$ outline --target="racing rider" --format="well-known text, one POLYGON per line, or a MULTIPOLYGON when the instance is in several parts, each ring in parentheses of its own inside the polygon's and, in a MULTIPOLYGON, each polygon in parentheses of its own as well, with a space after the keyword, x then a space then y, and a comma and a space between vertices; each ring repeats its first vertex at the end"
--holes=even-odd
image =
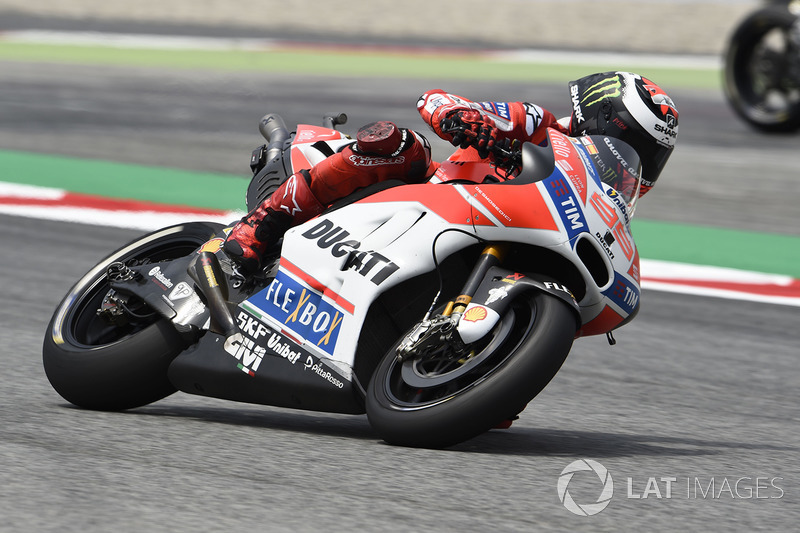
MULTIPOLYGON (((552 128, 571 136, 600 134, 626 141, 641 158, 641 197, 654 185, 674 147, 678 131, 678 113, 672 101, 659 86, 647 79, 629 72, 607 72, 587 76, 569 83, 572 112, 570 117, 559 120, 549 111, 528 102, 476 102, 436 89, 424 93, 417 102, 417 108, 423 119, 437 135, 458 147, 448 161, 471 161, 494 158, 491 149, 496 146, 508 147, 517 142, 547 143, 547 129, 552 128)), ((431 178, 440 164, 431 160, 430 144, 422 135, 409 129, 399 128, 392 122, 382 121, 363 126, 357 133, 356 141, 308 170, 302 170, 292 175, 269 197, 234 226, 224 245, 225 252, 248 272, 256 271, 267 248, 276 243, 289 228, 315 217, 332 203, 365 186, 390 179, 397 179, 410 183, 421 183, 431 178)))

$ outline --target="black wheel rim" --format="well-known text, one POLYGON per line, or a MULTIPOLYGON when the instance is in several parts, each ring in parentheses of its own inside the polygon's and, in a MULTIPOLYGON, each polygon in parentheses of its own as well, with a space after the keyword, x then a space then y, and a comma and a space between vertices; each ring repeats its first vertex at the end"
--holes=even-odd
POLYGON ((781 121, 796 108, 800 105, 800 71, 798 65, 800 52, 797 42, 797 37, 792 37, 791 28, 772 27, 755 37, 750 46, 742 45, 735 60, 734 69, 734 80, 742 102, 747 108, 742 110, 757 121, 781 121))
MULTIPOLYGON (((132 318, 123 326, 112 324, 96 314, 104 299, 111 289, 103 271, 97 275, 78 293, 72 295, 74 301, 63 303, 69 308, 65 317, 63 331, 64 341, 73 346, 84 349, 98 348, 119 342, 139 332, 155 323, 161 318, 158 314, 147 311, 143 302, 129 302, 129 306, 137 307, 146 316, 142 318, 132 318)), ((189 240, 184 239, 177 240, 156 240, 113 260, 129 263, 144 262, 161 262, 185 256, 194 250, 205 241, 189 240)))
POLYGON ((384 393, 394 408, 402 410, 414 410, 427 408, 449 400, 474 388, 503 366, 528 336, 535 323, 535 311, 526 300, 515 302, 505 316, 485 338, 473 344, 474 355, 466 359, 449 358, 443 353, 436 357, 423 360, 410 360, 400 363, 395 357, 391 360, 383 382, 384 393))

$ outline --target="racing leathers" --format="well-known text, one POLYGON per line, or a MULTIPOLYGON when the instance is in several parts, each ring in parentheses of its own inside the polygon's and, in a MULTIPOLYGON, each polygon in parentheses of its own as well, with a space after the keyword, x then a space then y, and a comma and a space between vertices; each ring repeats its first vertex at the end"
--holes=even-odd
MULTIPOLYGON (((454 143, 454 135, 442 129, 447 125, 446 119, 455 116, 466 116, 468 120, 479 120, 492 129, 495 141, 510 140, 527 141, 536 144, 542 144, 547 142, 546 128, 554 128, 568 135, 568 129, 560 123, 551 112, 531 103, 523 102, 474 102, 459 96, 436 89, 424 93, 417 102, 417 109, 423 119, 439 137, 454 143)), ((449 161, 471 161, 484 159, 483 154, 479 154, 479 149, 468 142, 448 158, 449 161)))
MULTIPOLYGON (((282 237, 287 229, 317 216, 330 204, 365 186, 391 179, 412 183, 421 183, 431 178, 440 165, 432 160, 430 145, 422 135, 409 129, 399 128, 391 122, 384 121, 370 124, 358 130, 356 141, 309 169, 296 172, 269 197, 234 226, 224 245, 225 252, 247 271, 254 272, 260 265, 264 251, 282 237)), ((438 89, 425 92, 417 102, 417 109, 423 119, 437 135, 459 147, 448 161, 473 161, 489 158, 492 145, 513 140, 544 144, 547 139, 546 129, 551 127, 567 134, 567 129, 558 122, 553 114, 536 105, 524 102, 477 102, 438 89)))

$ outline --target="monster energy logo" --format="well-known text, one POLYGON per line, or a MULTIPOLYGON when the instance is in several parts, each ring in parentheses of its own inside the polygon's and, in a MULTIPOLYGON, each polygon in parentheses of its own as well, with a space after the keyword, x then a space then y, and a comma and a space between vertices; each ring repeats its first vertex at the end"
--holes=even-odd
POLYGON ((606 98, 620 97, 622 85, 617 74, 598 82, 585 89, 581 102, 582 106, 591 106, 606 98))
POLYGON ((599 169, 601 173, 601 181, 607 184, 610 184, 618 178, 618 174, 616 170, 606 164, 606 162, 599 156, 595 156, 593 160, 595 164, 599 169))
POLYGON ((611 168, 609 167, 607 167, 600 180, 604 182, 604 183, 608 183, 611 180, 617 177, 617 172, 611 168))

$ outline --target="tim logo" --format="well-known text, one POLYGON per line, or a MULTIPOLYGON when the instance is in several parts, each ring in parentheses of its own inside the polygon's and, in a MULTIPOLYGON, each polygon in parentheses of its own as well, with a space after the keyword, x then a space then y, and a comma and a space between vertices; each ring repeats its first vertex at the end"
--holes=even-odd
POLYGON ((564 226, 570 238, 570 239, 584 231, 587 226, 580 203, 574 194, 572 188, 568 185, 567 178, 555 176, 544 181, 551 196, 555 203, 564 226))
POLYGON ((510 120, 510 116, 509 107, 507 102, 481 102, 480 105, 482 108, 495 114, 507 120, 510 120))
POLYGON ((635 285, 625 278, 617 274, 611 287, 603 293, 607 296, 624 310, 628 314, 632 313, 639 305, 640 291, 635 285))

